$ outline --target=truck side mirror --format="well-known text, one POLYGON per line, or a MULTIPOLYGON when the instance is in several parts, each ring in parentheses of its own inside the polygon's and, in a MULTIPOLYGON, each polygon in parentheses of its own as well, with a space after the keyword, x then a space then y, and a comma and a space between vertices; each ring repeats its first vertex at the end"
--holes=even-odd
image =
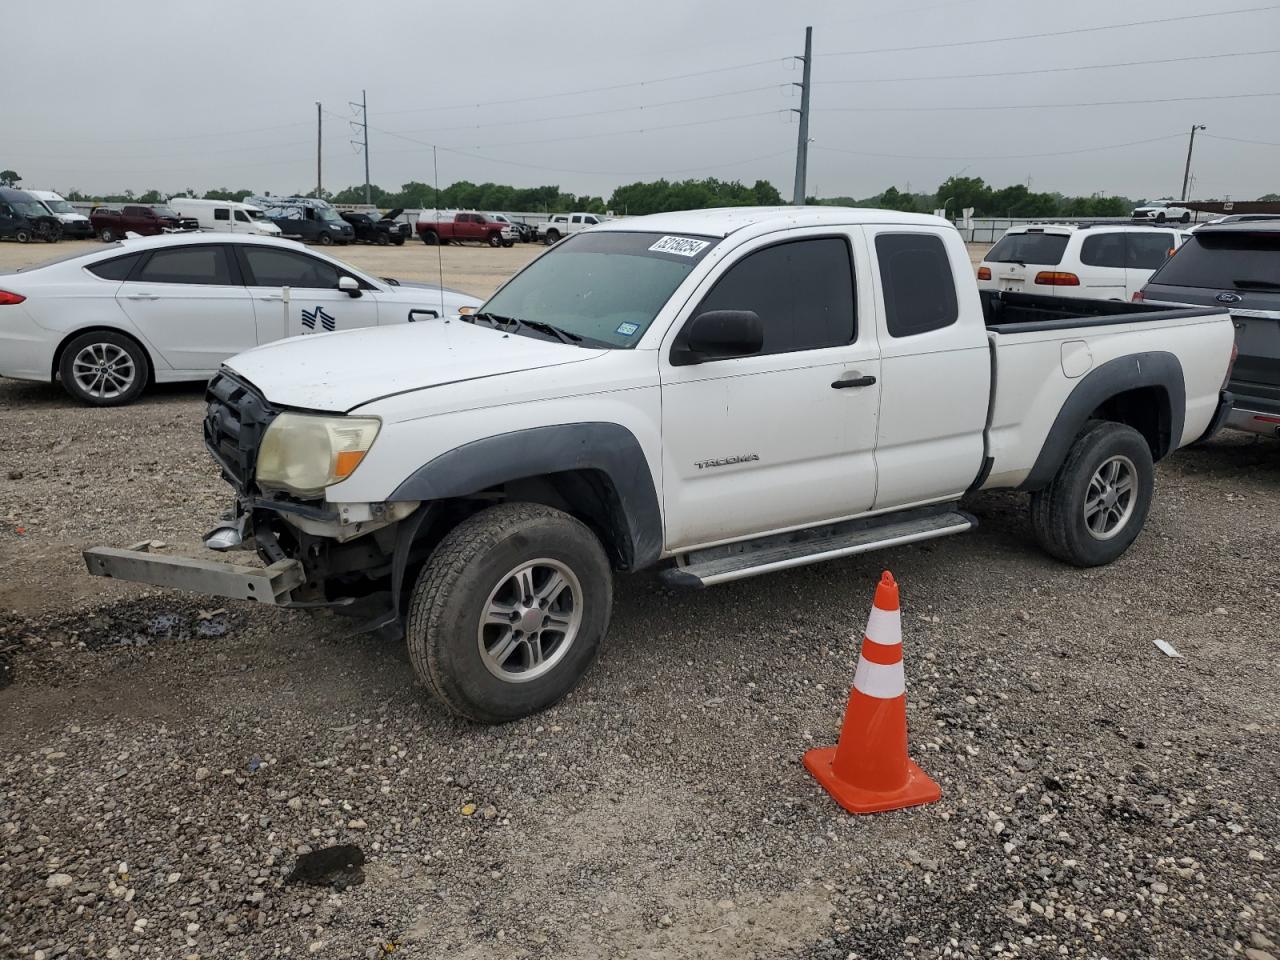
POLYGON ((354 278, 343 274, 338 281, 338 289, 345 292, 352 298, 358 298, 362 296, 358 281, 354 278))
POLYGON ((677 339, 672 352, 671 361, 673 365, 691 365, 707 361, 747 356, 758 353, 764 346, 764 334, 762 320, 753 310, 714 310, 695 315, 677 339))

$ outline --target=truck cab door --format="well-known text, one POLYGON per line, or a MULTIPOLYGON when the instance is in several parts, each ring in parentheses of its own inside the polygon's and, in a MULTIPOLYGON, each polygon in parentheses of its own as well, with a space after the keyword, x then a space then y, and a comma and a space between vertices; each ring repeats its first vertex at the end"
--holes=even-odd
POLYGON ((895 226, 863 227, 874 266, 876 308, 883 378, 875 456, 879 477, 874 506, 878 510, 958 498, 979 474, 985 453, 985 433, 992 374, 985 324, 967 253, 958 233, 949 228, 895 226))
POLYGON ((582 229, 583 217, 579 214, 571 215, 567 233, 571 234, 578 232, 582 229))
POLYGON ((871 509, 876 490, 875 440, 880 394, 880 359, 870 285, 862 281, 868 268, 862 237, 851 228, 792 230, 783 242, 768 236, 746 242, 701 284, 664 338, 658 359, 662 386, 663 483, 667 549, 680 550, 857 515, 871 509), (709 310, 752 310, 760 316, 765 331, 763 351, 755 355, 693 363, 680 363, 679 336, 694 316, 709 310))
POLYGON ((235 244, 256 316, 257 340, 259 344, 294 336, 323 333, 377 325, 379 316, 378 302, 371 290, 363 290, 357 298, 338 288, 339 278, 347 274, 332 261, 309 253, 247 243, 235 244))

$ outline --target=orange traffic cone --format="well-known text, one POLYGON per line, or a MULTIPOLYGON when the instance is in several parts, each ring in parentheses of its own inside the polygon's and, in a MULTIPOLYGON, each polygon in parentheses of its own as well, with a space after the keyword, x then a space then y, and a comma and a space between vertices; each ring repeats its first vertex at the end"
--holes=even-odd
POLYGON ((907 755, 906 694, 902 652, 898 589, 891 573, 885 570, 876 590, 874 606, 869 617, 838 746, 809 750, 804 755, 805 767, 845 810, 856 814, 892 810, 939 800, 941 789, 907 755))

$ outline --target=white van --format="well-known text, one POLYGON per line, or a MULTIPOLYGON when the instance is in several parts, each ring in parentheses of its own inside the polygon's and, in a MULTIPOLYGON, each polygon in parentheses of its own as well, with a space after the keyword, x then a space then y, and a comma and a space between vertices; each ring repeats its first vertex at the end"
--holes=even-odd
POLYGON ((978 288, 985 290, 1001 290, 1088 299, 1130 300, 1134 292, 1141 290, 1156 269, 1190 236, 1190 231, 1169 227, 1090 224, 1035 224, 1012 227, 985 255, 977 271, 978 288))
POLYGON ((39 190, 24 191, 39 200, 61 224, 64 238, 86 239, 93 236, 95 231, 88 217, 75 211, 68 201, 56 192, 39 190))
POLYGON ((181 216, 196 218, 201 232, 225 232, 244 233, 279 237, 281 229, 267 217, 261 208, 241 202, 175 197, 167 204, 181 216))

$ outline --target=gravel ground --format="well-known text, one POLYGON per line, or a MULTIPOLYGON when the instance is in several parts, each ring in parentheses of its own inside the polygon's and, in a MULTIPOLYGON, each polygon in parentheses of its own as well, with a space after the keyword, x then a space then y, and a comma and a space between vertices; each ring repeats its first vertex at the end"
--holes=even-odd
MULTIPOLYGON (((1280 592, 1273 556, 1280 533, 1280 442, 1229 434, 1161 464, 1148 529, 1127 556, 1109 568, 1078 572, 1043 557, 1032 543, 1020 495, 982 494, 969 505, 983 522, 977 533, 692 593, 673 593, 648 574, 619 578, 613 630, 604 656, 580 688, 550 712, 495 729, 453 721, 416 686, 402 646, 346 633, 332 621, 88 579, 77 555, 86 544, 163 540, 168 551, 194 547, 226 499, 199 441, 199 389, 173 388, 115 412, 75 408, 54 388, 0 381, 0 957, 271 957, 630 958, 1167 957, 1280 956, 1277 712, 1280 592), (902 583, 913 755, 944 789, 939 804, 860 819, 843 814, 802 769, 803 750, 834 741, 853 670, 855 649, 882 566, 902 583), (335 887, 285 882, 301 854, 336 843, 358 844, 367 862, 335 887), (1184 655, 1170 660, 1152 644, 1159 637, 1184 655)), ((480 277, 511 251, 453 250, 480 277)), ((390 252, 420 262, 422 247, 390 252)))

